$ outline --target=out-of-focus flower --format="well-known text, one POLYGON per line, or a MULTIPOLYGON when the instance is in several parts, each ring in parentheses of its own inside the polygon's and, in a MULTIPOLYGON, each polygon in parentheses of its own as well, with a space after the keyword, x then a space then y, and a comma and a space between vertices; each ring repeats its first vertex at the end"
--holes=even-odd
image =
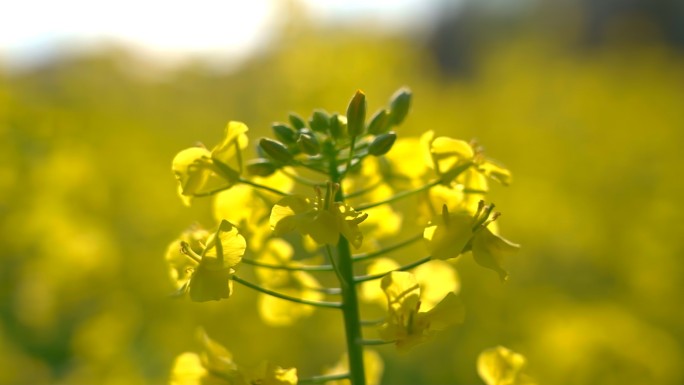
POLYGON ((302 235, 309 235, 319 244, 325 244, 336 245, 341 234, 356 248, 360 248, 364 236, 359 229, 358 225, 366 219, 368 215, 364 213, 355 211, 352 207, 344 203, 333 201, 336 188, 334 184, 328 184, 325 196, 317 188, 317 197, 312 201, 305 197, 298 195, 286 196, 275 204, 271 212, 270 221, 271 227, 277 236, 296 230, 302 235))
POLYGON ((485 206, 482 201, 474 216, 467 212, 449 213, 447 206, 443 206, 442 215, 438 216, 425 228, 424 233, 428 249, 432 257, 440 259, 448 259, 457 257, 463 253, 471 251, 476 262, 482 266, 496 271, 502 280, 507 280, 508 274, 503 268, 503 261, 508 255, 517 251, 519 246, 497 235, 488 227, 500 214, 492 213, 494 205, 485 206))
POLYGON ((524 356, 500 345, 496 347, 487 349, 480 353, 477 362, 477 370, 479 375, 487 385, 534 385, 537 383, 529 377, 523 370, 526 364, 526 360, 524 356))
POLYGON ((257 368, 252 370, 243 368, 237 365, 233 360, 232 354, 224 347, 207 336, 205 332, 201 330, 199 336, 203 351, 199 354, 192 352, 185 352, 178 356, 174 362, 170 378, 170 385, 252 385, 256 384, 263 385, 296 385, 298 381, 296 368, 284 369, 269 362, 265 362, 257 368))
MULTIPOLYGON (((324 296, 320 289, 322 285, 310 274, 303 271, 291 271, 259 267, 255 267, 255 272, 262 286, 293 297, 314 301, 322 300, 324 296)), ((302 318, 310 315, 314 312, 315 308, 311 306, 292 302, 264 294, 259 294, 258 305, 259 313, 263 321, 274 326, 287 326, 302 318)), ((274 238, 266 243, 263 251, 258 256, 257 261, 265 264, 281 266, 298 266, 297 262, 292 261, 294 251, 291 245, 282 239, 274 238)))
POLYGON ((402 272, 394 271, 385 276, 381 282, 382 288, 386 295, 388 304, 388 315, 386 320, 379 328, 380 337, 387 341, 394 341, 398 349, 407 349, 425 341, 438 331, 443 330, 453 325, 463 322, 464 316, 464 308, 453 292, 448 293, 441 301, 430 310, 425 312, 420 312, 420 286, 414 275, 408 272, 402 272))

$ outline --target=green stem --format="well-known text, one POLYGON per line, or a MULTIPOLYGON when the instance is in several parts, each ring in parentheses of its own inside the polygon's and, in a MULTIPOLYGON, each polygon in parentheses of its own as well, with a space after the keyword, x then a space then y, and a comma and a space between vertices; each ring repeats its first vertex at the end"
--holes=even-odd
MULTIPOLYGON (((405 265, 391 271, 406 271, 425 263, 431 260, 432 256, 429 256, 405 265)), ((354 279, 354 283, 360 283, 368 281, 382 278, 390 272, 386 272, 378 274, 371 275, 359 276, 354 279)))
MULTIPOLYGON (((362 331, 358 301, 354 278, 353 263, 349 242, 346 238, 340 235, 337 247, 337 261, 336 265, 339 275, 342 292, 342 307, 345 329, 345 333, 348 355, 351 385, 365 385, 365 371, 363 359, 363 345, 360 343, 362 339, 362 331)), ((339 172, 336 161, 331 160, 330 165, 330 176, 333 182, 342 185, 342 177, 339 172)), ((344 202, 344 194, 341 186, 337 192, 335 197, 335 201, 344 202)))
POLYGON ((381 201, 365 204, 360 205, 355 207, 354 210, 360 211, 379 206, 384 204, 391 203, 409 196, 420 193, 424 191, 428 190, 442 182, 441 179, 436 179, 423 186, 412 190, 408 190, 398 193, 391 197, 381 201))
POLYGON ((355 262, 365 260, 371 259, 388 253, 408 245, 417 241, 424 238, 422 233, 393 245, 389 246, 385 248, 374 252, 359 254, 352 257, 355 262))
POLYGON ((282 196, 286 196, 290 195, 290 194, 271 187, 264 185, 259 184, 246 179, 240 178, 238 181, 241 183, 243 183, 259 189, 265 190, 282 196))
POLYGON ((310 377, 306 378, 298 379, 298 384, 315 384, 330 381, 346 379, 349 379, 350 375, 349 373, 344 373, 340 374, 323 375, 310 377))
POLYGON ((304 304, 317 307, 325 308, 342 309, 343 304, 336 302, 312 301, 290 296, 270 290, 252 283, 241 278, 233 274, 232 279, 235 281, 243 285, 252 289, 271 296, 285 300, 301 304, 304 304))
POLYGON ((276 270, 297 271, 307 271, 311 272, 322 271, 333 271, 333 265, 301 266, 297 266, 279 265, 266 263, 251 259, 247 258, 242 258, 240 262, 258 267, 272 269, 276 270))

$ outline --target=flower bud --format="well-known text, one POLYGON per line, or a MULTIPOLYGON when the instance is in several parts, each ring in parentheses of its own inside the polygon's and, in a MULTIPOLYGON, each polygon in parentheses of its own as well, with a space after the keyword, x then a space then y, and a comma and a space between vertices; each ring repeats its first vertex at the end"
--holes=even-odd
POLYGON ((297 138, 297 132, 293 129, 285 124, 279 123, 275 123, 272 125, 272 129, 276 138, 280 141, 286 144, 292 144, 296 142, 297 138))
POLYGON ((410 106, 412 96, 411 91, 407 88, 400 88, 392 97, 390 103, 390 121, 392 125, 397 125, 401 124, 408 113, 410 106))
POLYGON ((347 131, 350 137, 353 138, 362 134, 363 134, 365 128, 366 104, 365 94, 361 90, 357 90, 350 102, 347 111, 347 131))
POLYGON ((389 129, 389 113, 387 109, 383 109, 378 111, 371 117, 370 122, 368 126, 368 133, 375 135, 381 134, 387 132, 389 129))
POLYGON ((248 161, 246 166, 247 172, 251 175, 265 177, 271 175, 278 169, 272 162, 267 159, 257 158, 248 161))
POLYGON ((318 132, 327 133, 330 125, 330 115, 326 111, 318 109, 314 111, 310 120, 309 124, 312 130, 318 132))
POLYGON ((391 131, 390 132, 383 134, 377 136, 371 143, 368 148, 368 153, 375 156, 380 156, 386 154, 392 147, 396 140, 397 136, 395 132, 391 131))
POLYGON ((316 155, 320 153, 320 146, 316 137, 313 133, 302 133, 297 141, 299 148, 305 153, 309 155, 316 155))
POLYGON ((263 151, 267 155, 274 160, 281 163, 286 164, 290 163, 293 157, 289 152, 285 145, 277 141, 267 138, 262 138, 259 142, 259 146, 263 151))
POLYGON ((290 111, 289 116, 289 120, 291 124, 294 129, 298 130, 302 129, 306 127, 306 123, 305 120, 295 113, 290 111))

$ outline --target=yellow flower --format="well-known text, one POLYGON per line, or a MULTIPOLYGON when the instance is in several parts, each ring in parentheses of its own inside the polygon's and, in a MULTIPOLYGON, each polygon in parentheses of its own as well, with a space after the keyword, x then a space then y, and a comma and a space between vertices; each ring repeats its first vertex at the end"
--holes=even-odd
POLYGON ((379 328, 380 337, 387 341, 394 341, 397 347, 401 349, 406 349, 424 342, 438 331, 443 330, 453 325, 463 322, 464 310, 462 305, 453 292, 448 293, 438 304, 428 311, 420 312, 421 303, 420 298, 421 288, 416 278, 412 273, 394 271, 386 275, 381 282, 381 286, 386 295, 388 304, 388 315, 386 321, 379 328))
POLYGON ((183 353, 176 358, 171 372, 170 385, 252 385, 256 384, 263 385, 296 385, 298 381, 296 368, 284 369, 268 362, 264 363, 254 370, 244 369, 238 366, 233 360, 232 354, 223 346, 208 337, 204 331, 200 330, 199 337, 203 349, 200 354, 189 352, 183 353))
POLYGON ((194 230, 183 235, 181 239, 172 243, 167 252, 166 258, 170 265, 172 277, 176 280, 179 287, 178 294, 188 293, 192 301, 201 302, 228 298, 232 292, 232 282, 231 278, 235 271, 234 267, 240 262, 246 248, 246 243, 244 238, 230 222, 224 220, 220 224, 216 232, 212 234, 202 230, 194 230), (178 247, 180 254, 174 251, 174 247, 178 247), (185 256, 185 260, 179 257, 185 256))
POLYGON ((226 126, 223 140, 210 151, 204 147, 193 147, 180 151, 174 158, 172 162, 172 170, 179 184, 178 189, 180 196, 186 206, 190 204, 193 196, 203 192, 212 176, 220 176, 229 186, 235 184, 238 180, 243 168, 241 155, 241 151, 247 146, 248 140, 246 134, 248 128, 244 123, 231 121, 226 126))
POLYGON ((305 197, 298 195, 286 196, 275 204, 271 212, 270 224, 276 236, 280 236, 286 233, 297 230, 302 236, 308 235, 319 244, 337 245, 340 235, 345 237, 355 248, 359 248, 363 240, 363 235, 357 226, 367 218, 367 214, 356 211, 347 204, 333 201, 337 187, 329 182, 324 198, 321 191, 317 189, 317 196, 313 201, 305 197))
POLYGON ((526 358, 522 355, 502 346, 498 346, 483 351, 479 356, 477 362, 477 369, 478 373, 484 382, 488 385, 533 385, 537 383, 522 371, 526 364, 526 358))
MULTIPOLYGON (((449 293, 458 293, 460 289, 460 282, 455 269, 450 263, 440 260, 432 260, 413 269, 413 274, 420 287, 420 298, 421 308, 425 311, 432 309, 449 293)), ((360 286, 360 296, 364 301, 377 303, 383 306, 387 305, 387 299, 385 293, 377 281, 363 282, 360 286)), ((398 263, 392 259, 388 258, 377 258, 367 267, 367 274, 372 275, 388 273, 400 267, 398 263)))
POLYGON ((492 214, 494 205, 485 206, 482 200, 474 216, 467 212, 449 213, 448 208, 443 206, 442 215, 434 219, 424 230, 424 237, 432 257, 440 259, 448 259, 457 257, 463 253, 471 251, 476 262, 482 266, 496 271, 502 280, 507 280, 508 274, 502 267, 504 259, 510 254, 516 252, 520 246, 495 234, 488 226, 501 214, 497 213, 492 214))
MULTIPOLYGON (((481 148, 464 141, 442 136, 433 139, 434 134, 430 131, 427 135, 432 160, 431 165, 444 181, 450 183, 457 177, 462 177, 457 182, 464 183, 463 173, 470 168, 475 170, 483 175, 505 185, 511 184, 512 178, 510 171, 498 165, 485 157, 481 148)), ((476 184, 482 186, 482 182, 477 180, 476 184)), ((467 187, 472 188, 472 185, 467 187)))

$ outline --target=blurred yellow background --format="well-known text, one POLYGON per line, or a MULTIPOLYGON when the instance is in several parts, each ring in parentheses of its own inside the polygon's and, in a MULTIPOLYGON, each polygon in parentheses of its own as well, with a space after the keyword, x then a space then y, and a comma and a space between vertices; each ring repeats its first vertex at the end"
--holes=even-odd
MULTIPOLYGON (((543 3, 503 15, 485 7, 459 8, 459 15, 438 20, 428 34, 377 33, 364 22, 323 27, 298 11, 284 14, 271 43, 231 72, 198 61, 162 71, 125 47, 112 46, 94 53, 65 56, 21 72, 0 67, 0 242, 2 249, 0 271, 0 384, 164 384, 175 355, 194 348, 195 326, 202 325, 243 363, 256 364, 265 358, 309 375, 335 364, 343 350, 341 317, 323 310, 292 328, 265 326, 256 315, 255 294, 243 288, 227 301, 200 304, 166 298, 172 288, 163 258, 167 244, 194 220, 212 226, 209 202, 200 201, 190 209, 182 207, 169 166, 175 153, 198 141, 216 144, 228 119, 246 122, 252 139, 269 134, 272 121, 284 121, 291 110, 308 117, 313 107, 342 112, 356 88, 364 89, 373 112, 401 85, 414 91, 414 105, 398 136, 418 135, 425 130, 468 140, 474 138, 515 174, 512 187, 494 186, 490 197, 505 215, 499 220, 506 237, 523 245, 520 252, 506 263, 512 278, 505 284, 467 259, 458 264, 467 316, 465 324, 403 355, 390 346, 377 348, 385 360, 385 384, 480 384, 474 365, 478 352, 501 343, 528 357, 530 374, 542 384, 678 384, 684 383, 684 309, 679 296, 684 292, 684 225, 681 145, 684 141, 684 56, 682 52, 682 11, 658 13, 658 7, 618 7, 611 13, 589 1, 581 7, 550 8, 543 3)), ((659 1, 664 10, 678 2, 659 1)))

